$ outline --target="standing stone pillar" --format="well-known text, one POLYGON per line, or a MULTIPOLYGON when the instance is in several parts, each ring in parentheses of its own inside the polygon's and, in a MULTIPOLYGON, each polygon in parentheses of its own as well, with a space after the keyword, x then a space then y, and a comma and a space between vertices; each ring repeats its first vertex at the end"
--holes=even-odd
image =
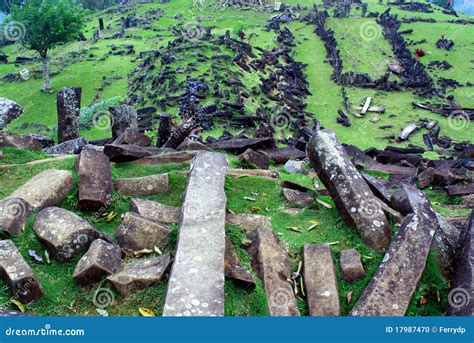
POLYGON ((99 27, 100 31, 103 31, 105 29, 104 24, 103 18, 99 18, 99 27))
POLYGON ((57 95, 58 128, 58 142, 60 143, 79 138, 79 121, 81 102, 81 95, 82 89, 79 87, 65 87, 60 90, 57 95))
POLYGON ((138 117, 136 109, 132 106, 128 105, 119 105, 109 109, 111 114, 112 126, 112 136, 114 140, 121 134, 129 127, 133 129, 138 130, 138 117))
POLYGON ((363 3, 362 6, 362 17, 365 17, 368 9, 368 5, 367 3, 363 3))
POLYGON ((167 142, 171 135, 171 116, 167 114, 160 116, 159 120, 160 120, 159 128, 158 129, 157 142, 156 147, 161 147, 167 142))

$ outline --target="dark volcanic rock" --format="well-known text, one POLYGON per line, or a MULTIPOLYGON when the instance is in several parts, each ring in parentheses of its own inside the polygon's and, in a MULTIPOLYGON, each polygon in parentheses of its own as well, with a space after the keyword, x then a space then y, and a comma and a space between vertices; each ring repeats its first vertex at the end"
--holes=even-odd
POLYGON ((104 153, 90 149, 83 149, 79 157, 77 163, 77 171, 79 179, 79 184, 77 208, 83 211, 91 211, 101 209, 105 209, 109 204, 111 200, 112 190, 112 179, 110 162, 108 158, 104 153))
POLYGON ((57 95, 58 128, 58 142, 61 143, 79 138, 79 122, 81 103, 81 95, 82 89, 78 87, 65 87, 60 90, 57 95))
POLYGON ((0 133, 0 147, 12 147, 20 149, 24 149, 36 151, 52 146, 54 143, 53 139, 47 136, 42 135, 38 134, 32 134, 22 135, 14 133, 8 132, 0 133))
POLYGON ((0 97, 0 130, 4 129, 8 124, 14 120, 22 115, 24 111, 22 107, 13 101, 5 98, 0 97))
POLYGON ((262 138, 258 138, 242 139, 235 138, 221 141, 206 145, 210 148, 214 150, 224 150, 233 153, 241 153, 245 152, 248 148, 255 150, 260 149, 264 149, 275 148, 275 142, 273 138, 267 137, 262 138))
POLYGON ((100 281, 104 277, 108 276, 117 272, 120 268, 122 258, 121 257, 121 250, 114 245, 101 239, 93 241, 87 252, 79 261, 74 272, 73 277, 75 283, 82 286, 88 286, 100 281))
POLYGON ((334 262, 332 257, 331 246, 327 244, 315 245, 317 244, 305 244, 302 251, 303 269, 303 275, 310 316, 340 316, 340 307, 338 287, 334 262))
POLYGON ((249 253, 252 257, 252 267, 262 281, 267 297, 269 312, 271 316, 298 316, 300 315, 292 288, 288 280, 291 276, 290 262, 287 252, 283 246, 282 242, 274 235, 270 228, 264 227, 258 227, 248 233, 248 237, 252 240, 252 245, 250 246, 249 253))
POLYGON ((22 303, 27 304, 40 298, 44 293, 43 289, 37 277, 21 255, 17 248, 11 240, 0 241, 0 276, 7 284, 12 295, 22 303))
POLYGON ((108 277, 107 279, 119 293, 123 299, 138 291, 154 285, 157 285, 163 281, 166 273, 171 263, 171 257, 169 253, 164 255, 149 259, 136 261, 126 266, 123 270, 118 273, 108 277))
POLYGON ((348 156, 332 131, 328 130, 321 130, 314 135, 308 144, 307 153, 313 166, 319 177, 329 191, 334 201, 339 212, 346 222, 357 229, 364 242, 374 249, 379 250, 384 250, 389 243, 390 235, 390 226, 379 203, 362 177, 350 160, 348 156))
POLYGON ((138 117, 136 109, 132 106, 128 105, 118 105, 109 109, 112 117, 112 136, 115 140, 123 133, 124 133, 127 128, 131 128, 138 131, 138 117))
POLYGON ((152 195, 160 193, 167 193, 169 186, 169 178, 167 173, 165 174, 158 174, 136 178, 132 178, 116 179, 114 184, 117 191, 121 194, 126 195, 137 196, 141 196, 152 195))
POLYGON ((0 231, 8 234, 12 236, 19 236, 23 233, 25 224, 28 219, 32 213, 33 209, 29 203, 24 200, 20 198, 10 198, 0 202, 0 231))
POLYGON ((35 176, 11 194, 7 199, 20 198, 26 201, 36 210, 50 206, 54 206, 58 204, 73 190, 74 183, 71 171, 53 169, 49 169, 35 176))
POLYGON ((347 249, 342 251, 341 252, 340 257, 341 273, 344 280, 349 282, 360 279, 365 277, 365 271, 361 261, 361 255, 357 250, 353 249, 347 249))
POLYGON ((285 164, 289 160, 301 160, 306 158, 306 153, 300 150, 293 147, 288 147, 284 148, 262 149, 256 151, 269 157, 271 161, 275 162, 277 164, 285 164))
POLYGON ((167 224, 171 224, 178 223, 179 217, 180 208, 164 205, 154 201, 141 199, 130 199, 129 209, 131 212, 135 212, 148 219, 160 223, 167 224))
POLYGON ((155 247, 162 249, 168 245, 171 231, 165 226, 152 221, 132 212, 128 212, 123 217, 123 221, 115 233, 115 235, 120 246, 126 251, 139 251, 145 249, 152 249, 155 247))
POLYGON ((87 145, 87 141, 85 138, 81 137, 79 138, 67 141, 64 142, 54 146, 43 149, 43 151, 47 154, 77 154, 87 145))
POLYGON ((91 243, 98 238, 104 238, 103 234, 95 229, 87 222, 75 214, 63 209, 55 207, 49 207, 39 212, 36 217, 33 228, 40 241, 46 248, 52 257, 59 261, 65 261, 70 259, 82 251, 88 249, 91 243))
POLYGON ((245 152, 238 156, 238 160, 239 160, 247 164, 252 167, 259 169, 268 169, 270 160, 269 157, 263 154, 258 153, 251 149, 247 149, 245 152))
POLYGON ((283 188, 283 193, 286 200, 293 204, 300 206, 310 206, 314 204, 315 202, 314 198, 309 193, 300 191, 298 190, 287 188, 283 188))
POLYGON ((234 247, 230 238, 226 235, 225 258, 225 276, 232 279, 238 283, 246 288, 255 288, 255 282, 251 273, 246 270, 243 266, 238 257, 234 247))
POLYGON ((153 154, 149 150, 139 146, 135 145, 130 145, 126 144, 122 145, 114 144, 106 144, 104 149, 104 153, 109 157, 110 161, 118 163, 134 161, 142 158, 147 156, 151 156, 153 154))
POLYGON ((140 132, 135 128, 128 127, 114 140, 112 144, 131 144, 144 147, 150 146, 151 142, 151 139, 147 136, 140 132))

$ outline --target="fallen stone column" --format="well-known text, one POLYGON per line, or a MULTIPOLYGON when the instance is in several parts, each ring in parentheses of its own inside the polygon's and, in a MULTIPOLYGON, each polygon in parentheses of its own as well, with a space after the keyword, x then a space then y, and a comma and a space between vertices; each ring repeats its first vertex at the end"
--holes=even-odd
POLYGON ((226 155, 208 152, 200 152, 193 161, 186 191, 184 203, 181 210, 179 236, 175 260, 170 277, 163 315, 168 316, 211 316, 224 316, 224 265, 226 196, 224 190, 225 179, 227 172, 227 164, 226 155))
POLYGON ((72 174, 70 171, 53 169, 49 169, 35 176, 11 194, 7 199, 20 198, 26 201, 36 210, 59 204, 73 189, 74 185, 72 174))
POLYGON ((281 242, 268 227, 258 227, 248 233, 248 237, 252 240, 252 244, 249 249, 249 253, 252 257, 252 267, 262 281, 267 297, 269 312, 271 316, 299 316, 300 314, 292 288, 288 280, 291 276, 291 269, 288 254, 281 242))
POLYGON ((29 303, 40 298, 44 293, 43 289, 38 279, 23 257, 20 253, 17 248, 11 240, 0 241, 0 275, 7 284, 14 298, 25 304, 29 303))
POLYGON ((124 195, 139 196, 143 196, 152 195, 160 193, 167 193, 169 186, 169 177, 167 173, 163 174, 159 174, 142 177, 134 178, 115 179, 115 188, 120 194, 124 195))
POLYGON ((225 276, 232 279, 242 286, 246 288, 255 288, 255 282, 253 278, 252 274, 245 269, 238 257, 232 242, 230 238, 226 235, 225 258, 225 276))
POLYGON ((82 89, 78 87, 65 87, 60 90, 57 95, 58 128, 58 142, 61 143, 79 138, 79 122, 81 103, 81 95, 82 89))
POLYGON ((314 169, 332 197, 340 214, 349 225, 356 228, 364 242, 375 250, 383 250, 388 246, 390 238, 390 226, 379 203, 362 177, 350 160, 344 149, 338 141, 333 131, 329 130, 320 130, 314 134, 307 146, 307 153, 314 169))
POLYGON ((315 245, 317 244, 305 244, 303 247, 302 257, 303 263, 303 277, 310 316, 340 316, 340 307, 338 287, 334 262, 332 257, 331 246, 327 244, 315 245))
POLYGON ((180 208, 178 207, 168 206, 154 201, 141 199, 131 199, 129 204, 129 208, 130 212, 135 212, 139 214, 143 217, 149 220, 160 223, 167 224, 173 224, 178 223, 179 219, 180 208))
POLYGON ((81 153, 77 162, 77 171, 79 178, 79 184, 77 208, 83 211, 90 211, 107 208, 111 200, 112 188, 112 179, 110 162, 108 157, 102 152, 89 149, 84 149, 81 153))

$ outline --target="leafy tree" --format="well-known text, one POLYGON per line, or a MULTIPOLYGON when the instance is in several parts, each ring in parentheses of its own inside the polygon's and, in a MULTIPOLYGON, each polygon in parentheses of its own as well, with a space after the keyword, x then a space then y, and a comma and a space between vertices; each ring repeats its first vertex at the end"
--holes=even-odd
POLYGON ((24 0, 0 0, 0 12, 9 13, 10 13, 10 8, 15 5, 21 5, 23 1, 24 0))
POLYGON ((23 46, 31 50, 37 51, 42 61, 43 67, 44 86, 43 90, 47 92, 51 91, 49 76, 48 55, 48 51, 58 45, 69 42, 77 38, 83 25, 84 11, 82 7, 71 0, 27 0, 22 6, 14 5, 10 7, 11 13, 9 25, 19 25, 23 30, 23 34, 18 38, 23 46))

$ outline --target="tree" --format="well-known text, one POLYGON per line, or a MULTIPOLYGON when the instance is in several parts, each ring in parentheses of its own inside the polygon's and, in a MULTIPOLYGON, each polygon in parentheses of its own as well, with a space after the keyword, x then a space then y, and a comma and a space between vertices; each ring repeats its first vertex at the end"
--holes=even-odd
POLYGON ((37 51, 41 58, 43 69, 44 84, 43 91, 47 92, 51 91, 51 87, 49 77, 48 51, 60 44, 66 43, 78 38, 83 25, 84 11, 81 6, 70 0, 28 0, 21 6, 15 5, 11 6, 10 25, 19 25, 25 30, 19 40, 23 46, 31 50, 37 51))

